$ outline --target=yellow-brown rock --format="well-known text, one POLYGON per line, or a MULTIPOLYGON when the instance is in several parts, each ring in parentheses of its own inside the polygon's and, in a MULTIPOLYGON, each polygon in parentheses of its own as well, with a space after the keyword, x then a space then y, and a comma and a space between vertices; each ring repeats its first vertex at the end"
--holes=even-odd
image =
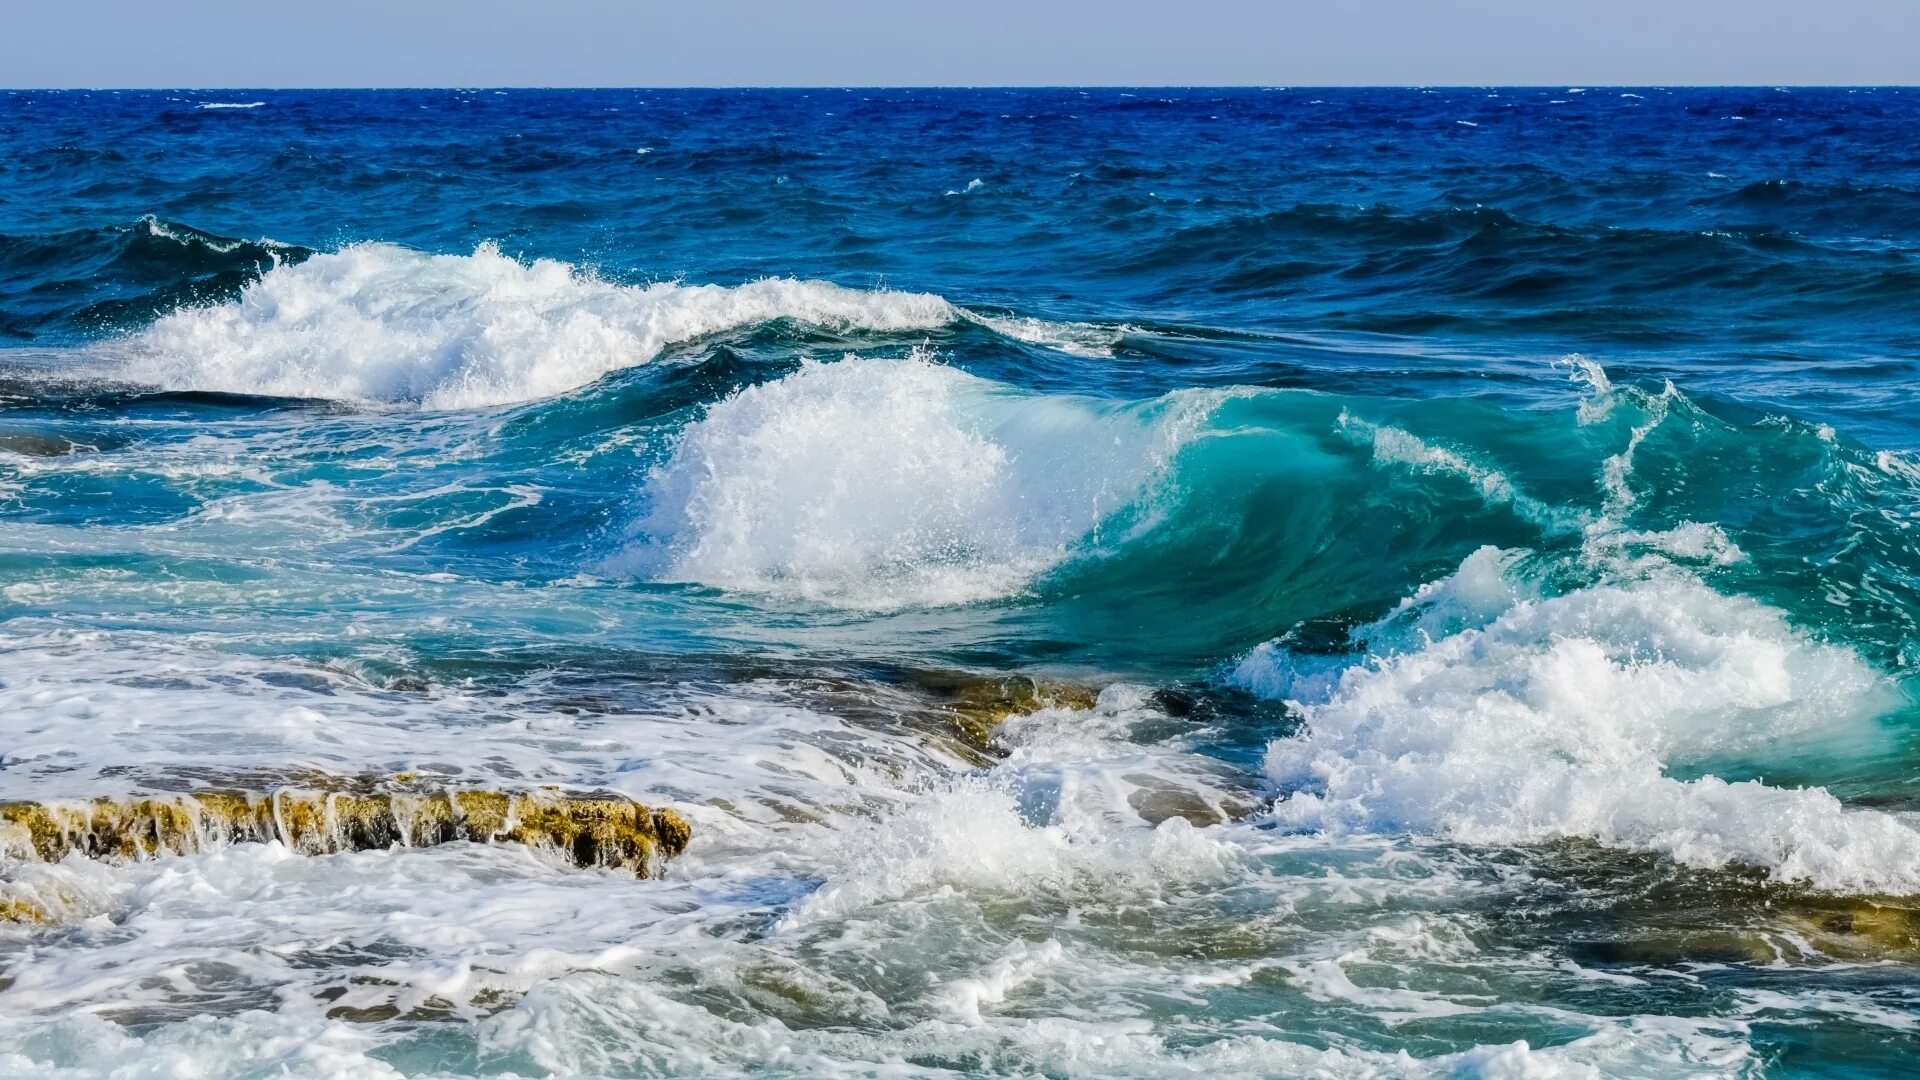
POLYGON ((577 865, 628 869, 643 877, 658 873, 665 860, 685 850, 691 829, 676 812, 645 806, 619 795, 485 790, 403 791, 337 791, 281 789, 262 793, 216 790, 120 799, 0 802, 0 854, 52 862, 75 852, 94 859, 129 860, 188 853, 231 843, 278 841, 305 854, 402 847, 423 847, 461 840, 480 843, 515 842, 555 852, 577 865))
POLYGON ((991 744, 994 728, 1011 717, 1031 713, 1047 708, 1087 709, 1093 707, 1099 692, 1088 686, 1025 675, 999 677, 956 672, 925 671, 912 673, 910 683, 931 697, 949 712, 954 727, 967 742, 981 748, 991 744))

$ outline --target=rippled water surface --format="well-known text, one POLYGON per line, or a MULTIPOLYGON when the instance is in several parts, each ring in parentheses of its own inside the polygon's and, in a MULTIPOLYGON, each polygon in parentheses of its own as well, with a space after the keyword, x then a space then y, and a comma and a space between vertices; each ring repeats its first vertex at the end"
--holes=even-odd
POLYGON ((20 93, 0 96, 0 804, 13 812, 233 790, 613 792, 685 817, 693 842, 651 879, 522 843, 226 844, 152 858, 42 859, 24 827, 0 825, 0 1074, 44 1076, 1898 1076, 1920 1051, 1920 724, 1910 664, 1919 640, 1920 97, 1908 90, 1491 90, 20 93))

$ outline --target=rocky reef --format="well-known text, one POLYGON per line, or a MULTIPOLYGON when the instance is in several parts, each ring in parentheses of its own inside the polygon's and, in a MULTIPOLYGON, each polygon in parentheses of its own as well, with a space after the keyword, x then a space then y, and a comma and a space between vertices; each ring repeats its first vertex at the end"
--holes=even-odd
MULTIPOLYGON (((268 791, 208 790, 125 798, 0 802, 0 855, 51 862, 75 853, 96 859, 131 860, 193 852, 224 844, 277 841, 304 854, 435 845, 461 840, 480 843, 515 842, 550 851, 579 866, 627 869, 642 877, 657 875, 665 860, 683 851, 692 836, 689 824, 671 809, 652 808, 616 794, 472 789, 412 791, 404 779, 383 790, 332 790, 287 787, 268 791)), ((23 916, 0 907, 0 918, 23 916)))

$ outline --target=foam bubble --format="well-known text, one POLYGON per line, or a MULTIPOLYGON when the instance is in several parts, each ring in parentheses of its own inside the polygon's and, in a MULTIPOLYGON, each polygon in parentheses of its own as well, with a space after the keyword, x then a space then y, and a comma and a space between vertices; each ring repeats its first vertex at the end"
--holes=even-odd
POLYGON ((406 1074, 376 1056, 380 1041, 364 1030, 365 1025, 291 1017, 255 1009, 234 1017, 201 1016, 195 1022, 167 1025, 138 1035, 124 1026, 88 1012, 77 1011, 42 1024, 19 1050, 0 1051, 0 1071, 8 1075, 59 1078, 111 1077, 142 1080, 210 1074, 340 1078, 344 1080, 398 1080, 406 1074))
POLYGON ((638 541, 612 563, 616 570, 865 609, 962 603, 1010 595, 1064 560, 1114 515, 1137 503, 1217 397, 1189 392, 1124 409, 1077 397, 1027 395, 916 356, 904 361, 851 358, 835 364, 810 363, 779 381, 746 389, 717 404, 686 429, 671 459, 648 482, 649 514, 637 525, 638 541))
POLYGON ((612 284, 550 259, 521 264, 486 244, 470 255, 429 255, 386 244, 361 244, 271 270, 231 303, 175 311, 110 348, 124 377, 162 387, 461 408, 531 400, 577 388, 616 370, 647 362, 674 343, 783 318, 836 329, 887 332, 938 328, 958 317, 946 300, 927 294, 858 291, 819 281, 767 279, 732 287, 664 283, 641 287, 612 284))
POLYGON ((1849 650, 1815 641, 1792 628, 1779 612, 1747 599, 1723 595, 1675 568, 1548 597, 1489 573, 1511 557, 1487 548, 1453 579, 1424 591, 1383 622, 1355 632, 1374 654, 1306 679, 1278 645, 1255 650, 1230 677, 1257 692, 1294 699, 1308 731, 1270 744, 1268 774, 1287 791, 1273 809, 1277 820, 1299 828, 1432 835, 1473 843, 1523 843, 1570 837, 1663 853, 1692 866, 1751 865, 1780 878, 1836 890, 1910 892, 1920 888, 1920 832, 1891 814, 1846 808, 1823 788, 1775 788, 1757 780, 1731 783, 1712 775, 1680 780, 1669 770, 1730 762, 1778 762, 1818 741, 1870 737, 1868 723, 1891 703, 1885 681, 1849 650))

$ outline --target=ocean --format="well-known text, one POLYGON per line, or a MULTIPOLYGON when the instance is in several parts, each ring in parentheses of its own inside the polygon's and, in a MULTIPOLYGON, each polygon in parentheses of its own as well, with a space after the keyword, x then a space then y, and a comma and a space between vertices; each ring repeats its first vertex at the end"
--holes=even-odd
POLYGON ((1920 91, 1893 89, 1534 89, 8 92, 0 95, 0 1073, 8 1076, 1781 1077, 1910 1075, 1920 1048, 1920 398, 1920 91))

